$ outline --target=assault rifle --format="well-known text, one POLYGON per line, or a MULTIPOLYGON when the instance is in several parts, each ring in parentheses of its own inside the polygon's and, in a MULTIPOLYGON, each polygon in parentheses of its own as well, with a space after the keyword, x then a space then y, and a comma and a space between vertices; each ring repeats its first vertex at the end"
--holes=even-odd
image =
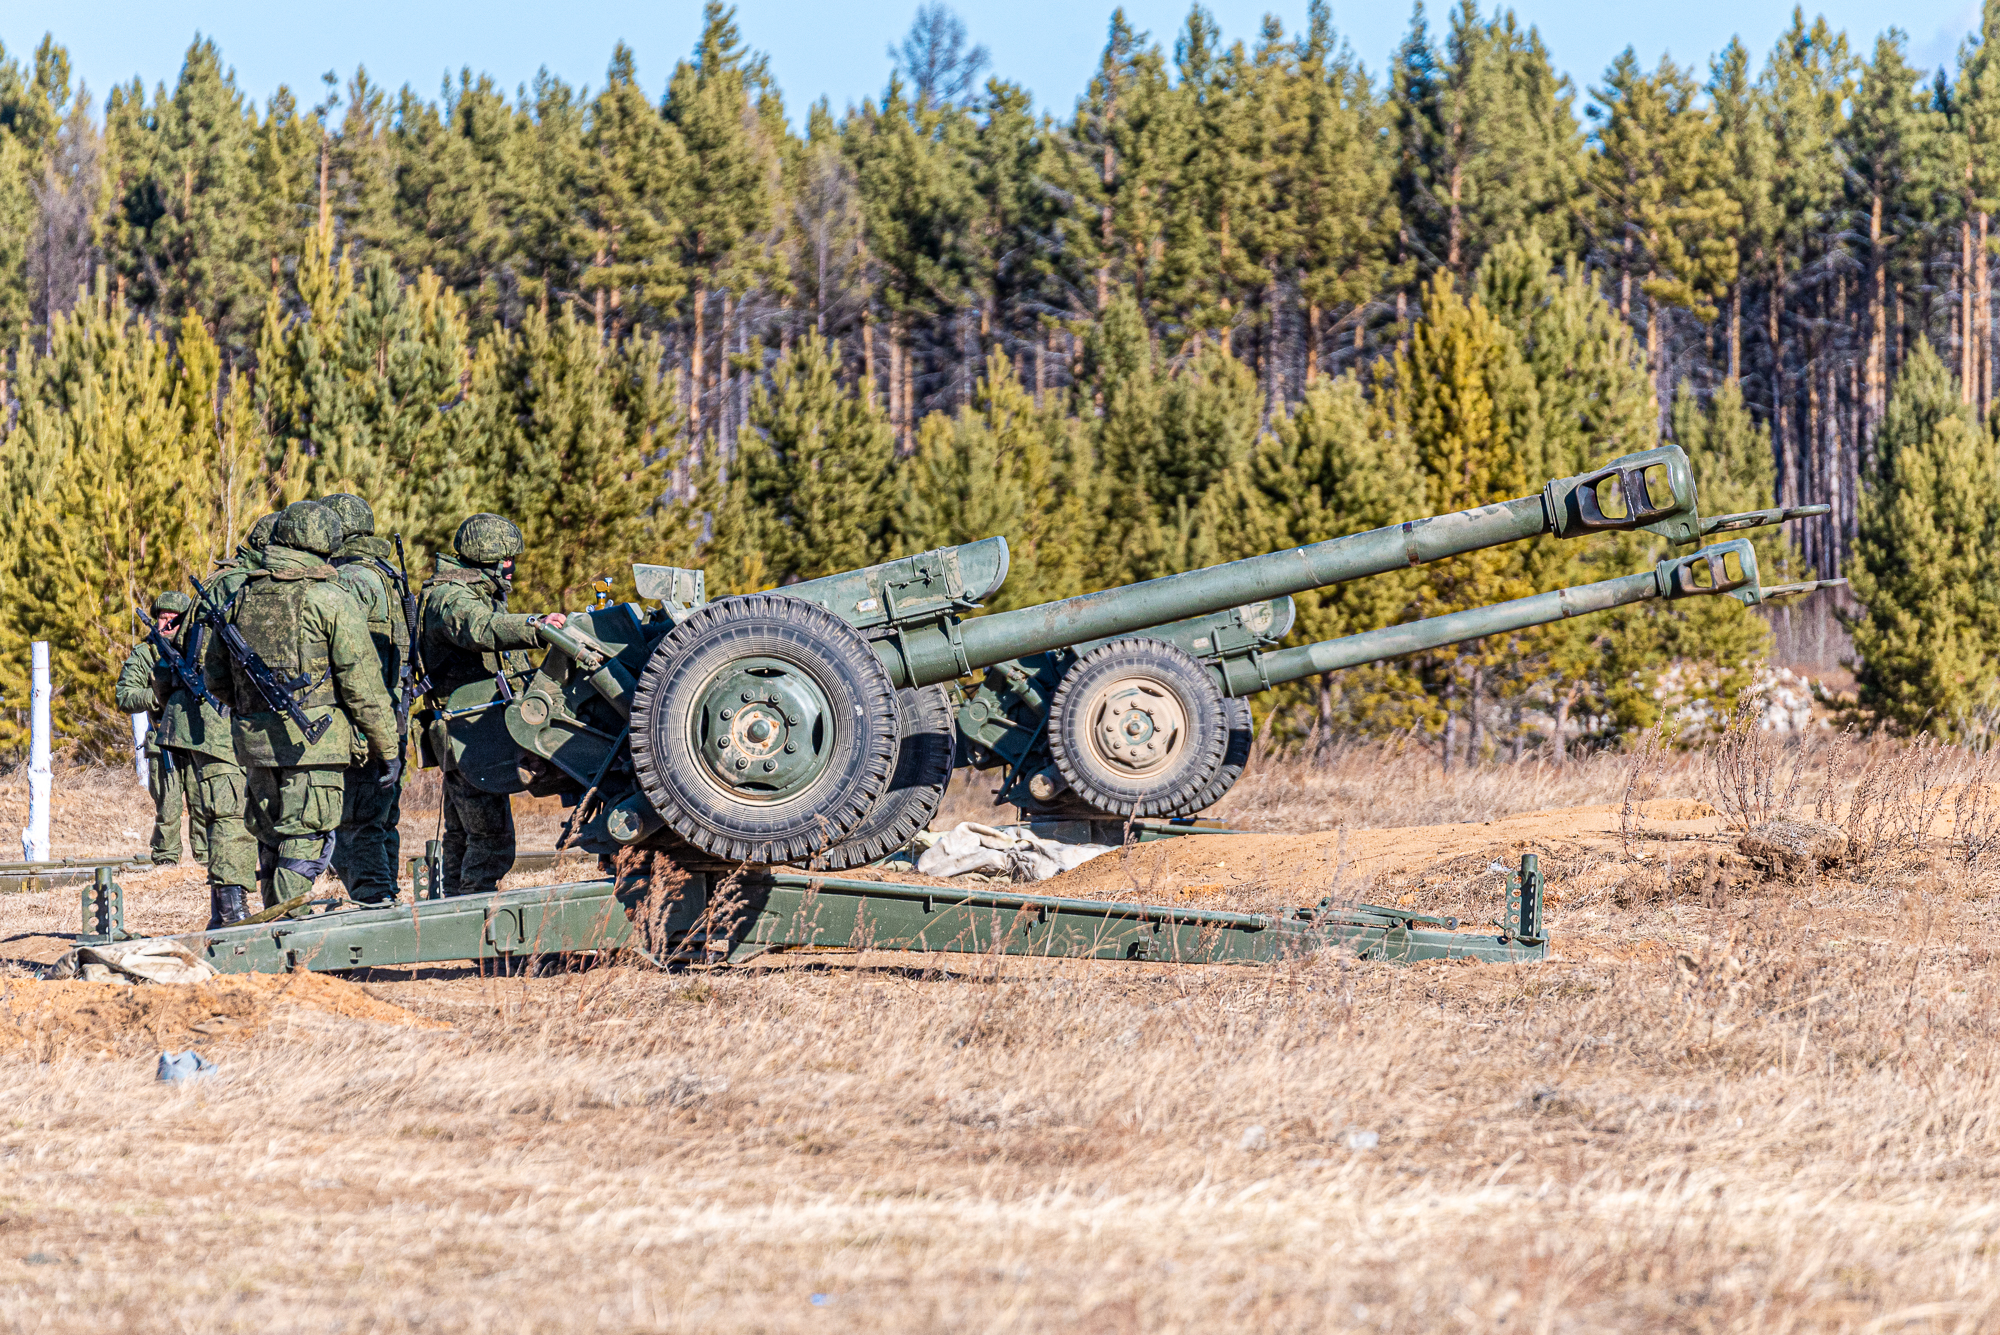
POLYGON ((271 710, 282 713, 301 729, 309 743, 317 742, 331 725, 332 714, 317 720, 310 719, 293 694, 308 688, 312 682, 304 673, 288 681, 282 680, 247 642, 236 627, 227 620, 226 610, 214 600, 201 582, 190 573, 189 579, 197 599, 198 619, 212 628, 235 663, 239 666, 271 710))
POLYGON ((229 711, 207 688, 200 669, 201 624, 197 624, 189 634, 189 652, 183 657, 144 609, 135 608, 135 612, 147 629, 147 640, 158 649, 161 663, 168 668, 184 688, 204 704, 227 718, 229 711))
POLYGON ((420 653, 421 628, 418 621, 418 605, 410 584, 403 538, 399 532, 394 537, 399 569, 395 572, 409 642, 400 665, 398 687, 398 714, 400 727, 407 735, 409 717, 415 701, 429 690, 428 674, 424 671, 420 653))

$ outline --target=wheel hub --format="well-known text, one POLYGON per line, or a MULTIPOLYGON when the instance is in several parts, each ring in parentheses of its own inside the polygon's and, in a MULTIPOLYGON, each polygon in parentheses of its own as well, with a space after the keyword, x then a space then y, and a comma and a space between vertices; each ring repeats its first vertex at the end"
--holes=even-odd
POLYGON ((1172 761, 1187 725, 1185 712, 1176 696, 1159 683, 1146 678, 1128 677, 1111 681, 1101 689, 1090 713, 1091 725, 1088 733, 1092 749, 1103 762, 1136 775, 1148 773, 1172 761))
POLYGON ((699 752, 711 777, 733 796, 743 800, 772 802, 786 800, 816 780, 826 767, 832 734, 826 723, 831 709, 824 693, 809 675, 778 659, 758 658, 731 664, 704 693, 695 715, 699 752))

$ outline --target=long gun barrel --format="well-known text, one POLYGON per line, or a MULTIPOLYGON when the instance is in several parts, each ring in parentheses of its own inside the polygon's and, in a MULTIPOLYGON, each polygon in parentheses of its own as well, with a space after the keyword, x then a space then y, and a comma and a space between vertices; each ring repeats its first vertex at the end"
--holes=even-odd
POLYGON ((1001 662, 1412 566, 1545 534, 1568 537, 1600 532, 1646 530, 1678 543, 1694 542, 1706 533, 1747 528, 1826 512, 1824 505, 1700 519, 1691 468, 1682 449, 1671 445, 1623 457, 1590 473, 1551 481, 1537 494, 1010 612, 957 620, 1005 579, 1005 541, 994 539, 791 586, 784 593, 818 603, 866 631, 876 625, 895 626, 896 634, 875 639, 875 648, 896 686, 918 686, 947 681, 1001 662))
POLYGON ((1765 589, 1760 584, 1754 547, 1740 538, 1659 562, 1653 570, 1456 612, 1304 646, 1246 655, 1212 664, 1211 671, 1227 695, 1240 696, 1320 674, 1490 636, 1517 632, 1579 616, 1658 599, 1669 600, 1708 595, 1728 595, 1751 605, 1844 582, 1834 579, 1765 589))

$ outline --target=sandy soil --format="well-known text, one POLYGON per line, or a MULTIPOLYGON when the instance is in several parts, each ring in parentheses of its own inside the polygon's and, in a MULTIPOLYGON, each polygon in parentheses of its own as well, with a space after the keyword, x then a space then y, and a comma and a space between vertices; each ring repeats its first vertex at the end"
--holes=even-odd
MULTIPOLYGON (((11 1095, 0 1129, 0 1329, 304 1331, 1373 1331, 1972 1332, 2000 1328, 1999 1081, 2000 899, 1975 820, 1951 816, 1827 873, 1768 880, 1737 855, 1731 822, 1682 792, 1607 804, 1601 781, 1586 802, 1384 828, 1193 837, 1117 853, 1040 887, 1050 892, 1262 909, 1337 895, 1486 920, 1501 906, 1495 863, 1536 851, 1549 877, 1554 959, 1532 967, 1363 965, 1330 953, 1268 969, 827 952, 673 975, 615 964, 536 978, 441 967, 153 989, 33 983, 33 961, 71 927, 75 890, 0 895, 0 1053, 11 1095), (219 1062, 216 1077, 175 1089, 152 1080, 158 1050, 187 1045, 219 1062)), ((203 907, 198 871, 186 866, 127 877, 129 921, 145 931, 183 930, 203 907)), ((1464 812, 1464 793, 1421 790, 1408 779, 1394 812, 1464 812)), ((1287 810, 1327 812, 1311 775, 1290 787, 1287 810)), ((77 825, 124 821, 110 795, 77 825)))

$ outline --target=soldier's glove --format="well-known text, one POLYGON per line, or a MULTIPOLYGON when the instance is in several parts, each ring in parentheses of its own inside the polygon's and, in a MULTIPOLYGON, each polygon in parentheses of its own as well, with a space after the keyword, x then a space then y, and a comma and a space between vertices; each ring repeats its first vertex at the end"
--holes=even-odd
POLYGON ((375 782, 378 788, 384 790, 393 790, 399 781, 403 770, 403 759, 399 756, 394 759, 382 762, 382 772, 375 782))

